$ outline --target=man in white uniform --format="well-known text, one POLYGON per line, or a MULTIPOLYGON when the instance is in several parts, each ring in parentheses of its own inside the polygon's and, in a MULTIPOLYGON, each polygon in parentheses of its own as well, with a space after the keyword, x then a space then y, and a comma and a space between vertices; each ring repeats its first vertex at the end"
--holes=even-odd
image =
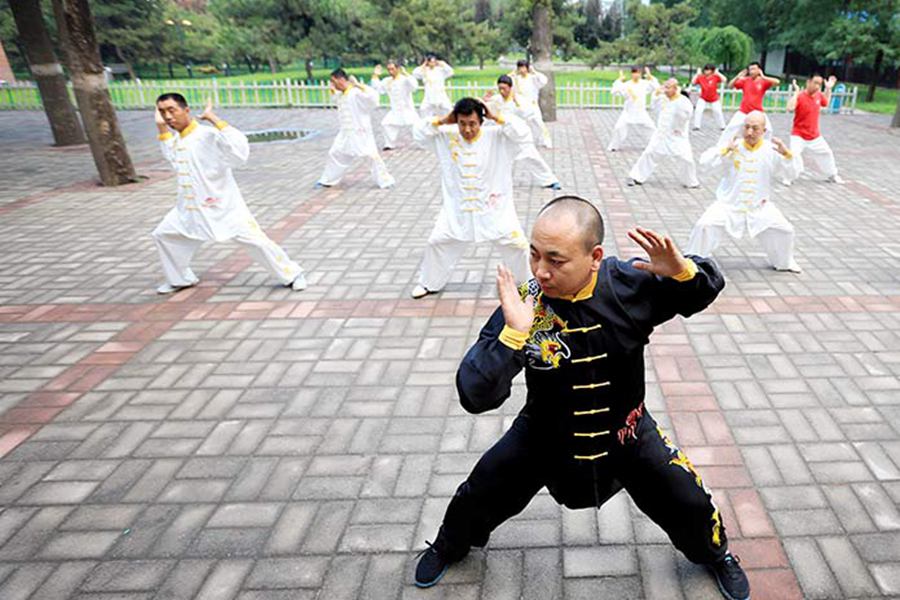
POLYGON ((625 98, 623 109, 615 125, 607 150, 613 152, 619 150, 628 136, 629 127, 642 127, 653 131, 655 126, 646 109, 647 95, 659 88, 658 82, 648 67, 644 67, 644 78, 641 77, 640 69, 631 68, 631 77, 627 82, 622 71, 614 84, 612 90, 613 95, 625 98))
POLYGON ((396 147, 397 140, 401 132, 407 129, 411 132, 418 119, 414 104, 413 93, 418 87, 418 81, 393 61, 388 61, 386 68, 391 77, 381 80, 382 68, 380 64, 375 67, 372 79, 372 86, 381 94, 388 95, 390 102, 390 109, 381 122, 384 133, 384 145, 383 150, 391 150, 396 147))
POLYGON ((495 116, 481 100, 465 97, 443 118, 423 119, 414 130, 414 139, 421 145, 436 152, 441 168, 442 207, 425 251, 418 284, 412 291, 412 298, 418 298, 441 291, 447 282, 454 266, 468 246, 474 242, 492 242, 501 255, 503 262, 512 272, 519 283, 529 278, 528 244, 514 207, 512 178, 513 162, 522 144, 529 141, 530 133, 525 123, 513 115, 495 116), (496 121, 499 127, 481 127, 485 118, 496 121))
POLYGON ((647 146, 629 173, 628 185, 643 184, 650 176, 655 168, 657 159, 668 156, 675 158, 678 163, 677 173, 683 186, 689 188, 699 187, 689 136, 689 126, 693 108, 689 99, 681 91, 676 79, 672 78, 666 81, 663 86, 654 93, 654 106, 658 111, 657 126, 647 146))
POLYGON ((395 181, 377 151, 370 114, 378 107, 379 94, 376 90, 360 83, 353 77, 348 77, 344 69, 337 69, 331 73, 331 88, 336 98, 340 129, 329 151, 325 167, 315 187, 330 187, 339 183, 345 173, 357 159, 362 158, 369 162, 372 176, 376 184, 382 189, 393 186, 395 181))
MULTIPOLYGON (((533 105, 521 103, 513 88, 513 81, 508 75, 498 77, 497 85, 499 94, 494 94, 490 90, 486 96, 485 100, 493 114, 501 117, 508 114, 514 115, 527 123, 529 115, 536 109, 533 105)), ((515 160, 531 173, 532 177, 540 186, 555 190, 561 189, 558 179, 536 148, 532 138, 528 141, 520 145, 521 150, 515 160)))
POLYGON ((539 92, 548 82, 547 76, 535 70, 528 60, 519 60, 515 71, 509 74, 513 82, 513 88, 517 100, 522 106, 527 108, 527 118, 524 119, 531 129, 535 142, 546 148, 552 148, 552 140, 549 129, 543 120, 539 102, 539 92))
POLYGON ((445 61, 439 60, 433 55, 429 55, 424 62, 413 70, 413 76, 422 81, 424 88, 424 97, 420 109, 420 115, 424 118, 443 116, 450 112, 453 106, 447 93, 445 81, 453 75, 454 71, 445 61))
POLYGON ((162 153, 177 175, 177 202, 152 233, 160 258, 166 282, 156 290, 161 294, 168 294, 197 285, 199 280, 190 267, 191 258, 204 242, 233 240, 244 246, 254 258, 282 283, 298 291, 305 289, 307 284, 301 267, 289 258, 285 252, 262 231, 247 207, 233 176, 232 169, 245 164, 249 155, 249 145, 246 136, 213 114, 211 100, 199 118, 210 123, 215 127, 202 126, 192 118, 185 98, 181 94, 169 93, 160 96, 156 103, 155 118, 162 153))
POLYGON ((709 148, 700 158, 701 165, 721 171, 724 175, 716 191, 716 201, 706 210, 692 230, 686 253, 710 257, 719 245, 723 232, 739 240, 745 231, 762 245, 772 266, 779 271, 802 272, 793 257, 794 241, 794 228, 772 201, 771 192, 773 182, 780 177, 792 178, 796 176, 798 162, 781 140, 774 138, 770 141, 765 139, 765 116, 756 110, 745 117, 742 142, 735 138, 728 146, 709 148))

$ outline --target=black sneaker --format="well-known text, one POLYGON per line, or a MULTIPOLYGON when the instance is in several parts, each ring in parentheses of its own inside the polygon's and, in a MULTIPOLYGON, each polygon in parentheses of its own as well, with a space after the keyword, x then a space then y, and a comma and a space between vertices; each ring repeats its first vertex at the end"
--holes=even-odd
POLYGON ((416 568, 415 577, 415 585, 420 588, 427 588, 433 586, 439 582, 446 572, 451 562, 439 551, 437 547, 430 542, 426 541, 428 547, 417 555, 419 561, 416 568))
POLYGON ((741 566, 739 557, 727 553, 724 558, 710 566, 715 577, 719 588, 724 597, 730 600, 750 600, 750 589, 749 582, 745 573, 741 566))

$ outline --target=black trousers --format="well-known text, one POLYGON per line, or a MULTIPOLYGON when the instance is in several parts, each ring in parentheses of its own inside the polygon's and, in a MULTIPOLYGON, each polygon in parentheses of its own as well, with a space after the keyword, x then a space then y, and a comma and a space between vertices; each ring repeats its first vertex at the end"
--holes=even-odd
MULTIPOLYGON (((589 467, 590 478, 583 485, 594 486, 597 507, 618 491, 624 488, 640 509, 666 532, 675 546, 692 562, 706 564, 718 561, 727 552, 727 541, 721 516, 709 492, 685 455, 658 428, 652 417, 646 411, 636 430, 637 438, 615 449, 589 467)), ((555 468, 548 456, 546 441, 538 436, 529 417, 520 415, 503 437, 482 456, 467 479, 458 488, 448 507, 437 541, 452 561, 466 556, 471 546, 484 546, 495 528, 524 509, 533 497, 545 486, 553 490, 566 489, 555 478, 566 475, 565 469, 555 468)), ((557 502, 566 503, 566 498, 555 495, 557 502)))

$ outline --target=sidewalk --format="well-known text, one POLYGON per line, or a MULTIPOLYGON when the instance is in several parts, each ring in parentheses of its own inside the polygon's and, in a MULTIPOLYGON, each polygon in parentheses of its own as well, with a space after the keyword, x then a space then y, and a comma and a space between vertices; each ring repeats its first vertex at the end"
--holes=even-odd
MULTIPOLYGON (((250 164, 235 175, 258 221, 309 273, 310 289, 299 294, 277 285, 235 245, 206 246, 196 257, 201 286, 169 298, 154 294, 161 275, 150 232, 172 203, 174 183, 157 151, 152 114, 125 112, 120 117, 133 159, 148 180, 125 188, 99 189, 88 148, 53 150, 43 113, 1 113, 0 249, 0 598, 386 599, 627 598, 710 600, 720 597, 710 576, 678 555, 663 534, 620 493, 600 511, 562 511, 545 492, 430 591, 411 586, 415 552, 433 535, 453 491, 477 459, 501 434, 523 403, 524 386, 497 412, 471 417, 458 406, 453 380, 459 360, 496 304, 492 280, 496 258, 487 246, 469 250, 444 294, 415 302, 407 297, 440 201, 436 160, 426 152, 408 146, 385 157, 399 184, 392 190, 377 190, 362 166, 335 189, 313 190, 336 126, 335 111, 234 110, 221 115, 243 130, 282 126, 318 128, 322 134, 300 143, 252 145, 250 164)), ((766 270, 762 249, 750 242, 723 246, 719 259, 729 281, 723 296, 706 312, 658 329, 648 350, 648 406, 712 487, 734 549, 750 572, 756 598, 868 598, 900 595, 900 222, 900 135, 887 131, 887 116, 823 116, 823 133, 834 149, 845 186, 802 180, 790 188, 777 187, 775 200, 796 227, 801 276, 766 270)), ((646 138, 615 154, 604 151, 616 112, 565 110, 552 126, 555 149, 543 152, 565 189, 595 200, 607 219, 607 253, 635 255, 625 231, 636 224, 667 232, 683 245, 693 222, 711 201, 717 181, 701 172, 701 189, 683 190, 667 163, 642 187, 626 188, 624 181, 646 138)), ((552 192, 532 186, 527 173, 516 172, 517 205, 526 230, 552 192)), ((710 118, 693 141, 697 155, 718 135, 710 118)), ((777 135, 787 138, 787 115, 773 115, 777 135)))

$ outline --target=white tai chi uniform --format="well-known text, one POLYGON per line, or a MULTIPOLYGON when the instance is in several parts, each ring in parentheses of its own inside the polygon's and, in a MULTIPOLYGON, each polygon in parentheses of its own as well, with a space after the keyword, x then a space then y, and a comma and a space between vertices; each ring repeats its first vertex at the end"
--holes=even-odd
POLYGON ((722 171, 723 177, 716 191, 716 201, 706 210, 692 230, 686 253, 709 257, 718 246, 724 232, 738 240, 746 232, 761 243, 772 265, 778 270, 798 270, 793 254, 794 242, 794 227, 771 200, 772 183, 779 177, 794 178, 799 163, 793 155, 784 156, 777 152, 771 142, 761 139, 754 148, 741 141, 736 151, 714 147, 703 153, 700 158, 701 165, 722 171))
MULTIPOLYGON (((529 140, 520 144, 520 151, 514 160, 531 173, 533 180, 543 187, 558 183, 558 179, 550 167, 535 147, 533 137, 529 136, 529 140)), ((500 94, 493 95, 488 104, 492 114, 504 116, 511 114, 519 118, 527 123, 529 114, 535 109, 531 106, 522 106, 514 92, 511 92, 508 98, 504 99, 500 94)))
POLYGON ((638 183, 643 183, 649 178, 655 167, 657 158, 669 156, 674 157, 678 163, 677 172, 682 185, 689 187, 699 187, 689 136, 689 129, 693 106, 686 97, 679 93, 673 100, 663 94, 656 96, 653 103, 658 112, 657 126, 646 148, 630 171, 629 176, 638 183))
POLYGON ((397 77, 390 77, 383 79, 373 79, 372 86, 381 94, 386 94, 390 101, 390 109, 381 122, 384 133, 384 148, 394 148, 401 132, 405 129, 411 130, 419 118, 414 106, 413 93, 418 87, 418 83, 414 76, 399 73, 397 77))
POLYGON ((790 141, 790 150, 797 158, 799 165, 798 173, 802 172, 806 163, 818 175, 828 179, 836 178, 838 173, 833 153, 828 143, 820 134, 819 125, 820 108, 827 106, 827 100, 824 94, 818 91, 811 95, 804 91, 798 93, 790 141))
POLYGON ((618 150, 627 138, 630 126, 642 127, 654 130, 655 126, 646 108, 648 94, 655 91, 659 86, 657 79, 642 79, 636 82, 630 79, 626 81, 617 80, 613 85, 612 93, 625 99, 622 111, 615 125, 607 150, 612 151, 618 150))
POLYGON ((453 105, 447 93, 445 81, 453 75, 454 71, 450 66, 444 63, 433 67, 418 66, 413 71, 413 76, 422 81, 424 88, 424 97, 419 109, 421 117, 428 118, 436 116, 442 117, 451 111, 453 105))
POLYGON ((375 89, 363 85, 353 84, 344 91, 336 94, 340 129, 330 149, 324 170, 319 180, 320 184, 330 186, 337 185, 356 159, 363 158, 369 162, 373 179, 380 188, 386 188, 394 185, 395 181, 378 153, 374 137, 371 119, 371 114, 378 105, 379 95, 375 89))
POLYGON ((414 138, 421 145, 434 151, 438 158, 441 170, 442 207, 427 244, 422 263, 419 283, 429 291, 439 291, 445 286, 456 263, 471 242, 492 242, 501 255, 503 263, 510 269, 518 282, 524 282, 529 278, 528 244, 514 206, 512 176, 513 162, 522 144, 530 140, 530 131, 523 121, 512 115, 506 115, 498 127, 482 127, 477 138, 469 143, 462 137, 456 125, 436 126, 436 119, 423 119, 414 130, 414 138))
POLYGON ((549 129, 543 121, 542 114, 539 103, 539 92, 548 82, 547 76, 536 71, 522 76, 517 70, 509 74, 513 81, 513 90, 517 101, 522 107, 527 109, 522 117, 531 129, 535 143, 540 143, 543 147, 552 148, 552 140, 549 129))
POLYGON ((177 202, 152 233, 160 257, 165 278, 172 287, 185 287, 197 283, 198 279, 189 266, 192 257, 204 242, 233 240, 246 247, 251 256, 284 284, 291 284, 303 270, 279 246, 265 235, 248 209, 232 174, 232 168, 245 164, 249 155, 249 144, 246 136, 223 121, 219 121, 216 127, 201 126, 193 120, 180 134, 164 133, 159 136, 162 153, 177 174, 177 202))

